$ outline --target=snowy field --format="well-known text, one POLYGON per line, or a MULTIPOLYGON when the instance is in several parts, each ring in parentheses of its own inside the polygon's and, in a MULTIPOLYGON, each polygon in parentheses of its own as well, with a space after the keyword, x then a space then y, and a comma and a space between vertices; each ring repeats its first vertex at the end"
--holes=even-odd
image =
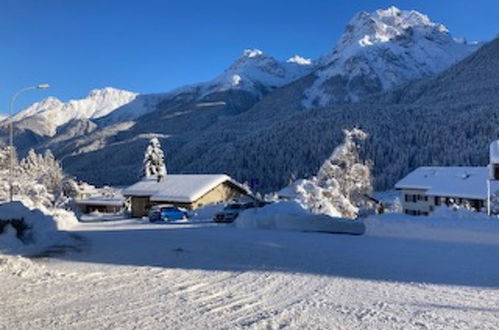
POLYGON ((397 235, 408 220, 398 221, 390 215, 389 225, 373 231, 369 226, 380 222, 379 217, 369 220, 367 234, 363 236, 340 235, 237 228, 231 225, 197 224, 156 225, 130 220, 82 223, 72 228, 76 244, 64 253, 57 249, 33 259, 0 255, 0 329, 235 329, 239 328, 262 329, 497 329, 499 324, 499 224, 485 224, 483 220, 471 240, 463 240, 461 231, 444 226, 436 227, 429 221, 409 228, 415 235, 397 235), (422 238, 435 229, 442 234, 422 238), (486 234, 487 239, 480 243, 480 232, 486 234))

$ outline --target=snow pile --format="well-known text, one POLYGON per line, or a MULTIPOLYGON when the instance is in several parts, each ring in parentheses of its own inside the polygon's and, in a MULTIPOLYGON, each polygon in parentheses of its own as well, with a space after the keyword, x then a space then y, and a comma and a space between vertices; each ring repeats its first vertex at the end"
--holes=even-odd
POLYGON ((58 231, 58 226, 54 217, 45 214, 37 209, 31 210, 20 202, 13 202, 0 204, 0 221, 9 223, 5 225, 0 236, 0 251, 9 254, 28 254, 40 252, 44 249, 50 246, 69 242, 69 237, 66 233, 58 231), (11 223, 13 221, 22 219, 25 228, 20 232, 13 227, 20 227, 11 223))
POLYGON ((490 217, 483 213, 464 210, 454 210, 444 207, 440 207, 428 217, 420 216, 412 216, 401 214, 387 214, 368 217, 364 221, 367 235, 376 236, 406 238, 420 239, 442 241, 467 242, 471 243, 494 244, 499 245, 499 219, 490 217))
POLYGON ((252 208, 244 211, 237 217, 235 222, 237 227, 249 229, 253 228, 260 229, 270 229, 300 231, 341 233, 358 234, 363 234, 364 230, 364 225, 360 222, 353 221, 349 219, 335 218, 322 214, 312 214, 295 201, 282 201, 265 206, 261 208, 252 208))
POLYGON ((21 256, 14 256, 0 255, 0 273, 8 274, 9 275, 24 278, 38 278, 53 275, 53 272, 49 271, 43 266, 35 263, 29 259, 21 256))

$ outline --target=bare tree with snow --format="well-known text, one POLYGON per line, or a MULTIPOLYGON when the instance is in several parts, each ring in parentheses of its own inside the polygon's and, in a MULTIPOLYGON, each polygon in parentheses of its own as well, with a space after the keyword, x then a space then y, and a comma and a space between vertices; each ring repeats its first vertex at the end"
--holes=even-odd
POLYGON ((156 138, 152 138, 149 143, 144 156, 143 167, 143 176, 147 178, 156 177, 158 182, 162 180, 166 175, 166 167, 164 161, 164 153, 161 147, 160 141, 156 138))
POLYGON ((315 213, 322 213, 334 216, 353 218, 358 216, 360 208, 369 207, 370 203, 366 196, 372 194, 372 187, 371 164, 368 162, 362 162, 359 155, 360 142, 364 141, 367 137, 366 133, 360 129, 355 128, 351 130, 343 130, 345 137, 344 142, 335 149, 330 157, 323 163, 316 176, 311 178, 297 181, 295 185, 295 190, 298 194, 298 201, 304 206, 315 213))
MULTIPOLYGON (((14 157, 14 169, 12 174, 13 192, 16 197, 36 207, 41 206, 52 207, 62 195, 63 191, 63 183, 66 177, 60 165, 49 150, 43 155, 37 154, 34 150, 30 150, 25 158, 19 161, 14 157)), ((8 181, 10 164, 9 159, 9 148, 0 144, 0 200, 7 200, 9 194, 10 186, 8 181)))

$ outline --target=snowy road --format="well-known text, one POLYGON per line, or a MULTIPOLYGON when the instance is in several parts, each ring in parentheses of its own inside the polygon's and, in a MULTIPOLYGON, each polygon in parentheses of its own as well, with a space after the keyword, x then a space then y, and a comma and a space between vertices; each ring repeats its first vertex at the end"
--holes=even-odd
POLYGON ((390 238, 238 229, 226 226, 200 225, 153 225, 122 222, 80 224, 73 232, 84 239, 79 243, 83 251, 33 260, 3 257, 0 267, 0 329, 208 329, 261 328, 324 329, 498 329, 499 322, 499 244, 469 244, 390 238))

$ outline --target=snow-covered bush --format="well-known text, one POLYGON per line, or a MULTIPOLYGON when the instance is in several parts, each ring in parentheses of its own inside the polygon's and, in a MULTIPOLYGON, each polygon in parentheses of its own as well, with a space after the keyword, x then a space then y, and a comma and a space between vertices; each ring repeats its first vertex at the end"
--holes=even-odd
MULTIPOLYGON (((36 154, 33 150, 30 150, 27 156, 19 162, 16 157, 13 160, 13 169, 12 178, 13 192, 14 196, 28 200, 35 206, 52 207, 57 199, 62 194, 62 184, 65 177, 61 167, 49 150, 43 155, 36 154)), ((9 168, 10 164, 9 148, 4 145, 0 145, 0 200, 8 200, 10 188, 9 180, 10 174, 9 168)))
POLYGON ((143 176, 147 178, 150 177, 156 176, 158 181, 160 181, 167 175, 166 168, 164 161, 164 153, 161 147, 161 144, 157 138, 152 138, 150 141, 145 153, 143 163, 143 176))
POLYGON ((300 204, 314 213, 321 213, 336 217, 342 217, 353 218, 357 217, 361 208, 371 207, 370 202, 365 196, 372 194, 372 187, 371 164, 368 162, 362 162, 359 153, 359 142, 365 140, 367 136, 365 132, 357 128, 350 130, 344 130, 345 139, 343 143, 337 147, 329 158, 323 163, 316 176, 309 179, 298 180, 294 185, 294 189, 296 193, 296 197, 300 204))
MULTIPOLYGON (((58 224, 59 229, 65 229, 77 222, 75 215, 71 212, 63 210, 62 208, 74 209, 69 207, 75 195, 68 194, 72 192, 76 195, 77 184, 71 179, 65 176, 60 165, 49 150, 43 155, 37 154, 31 149, 25 158, 19 162, 15 156, 13 159, 13 172, 12 181, 15 200, 20 201, 27 207, 31 209, 38 209, 46 215, 51 216, 55 219, 58 224)), ((9 169, 10 163, 9 148, 0 142, 0 201, 5 201, 9 200, 9 192, 10 188, 9 179, 9 169)))

